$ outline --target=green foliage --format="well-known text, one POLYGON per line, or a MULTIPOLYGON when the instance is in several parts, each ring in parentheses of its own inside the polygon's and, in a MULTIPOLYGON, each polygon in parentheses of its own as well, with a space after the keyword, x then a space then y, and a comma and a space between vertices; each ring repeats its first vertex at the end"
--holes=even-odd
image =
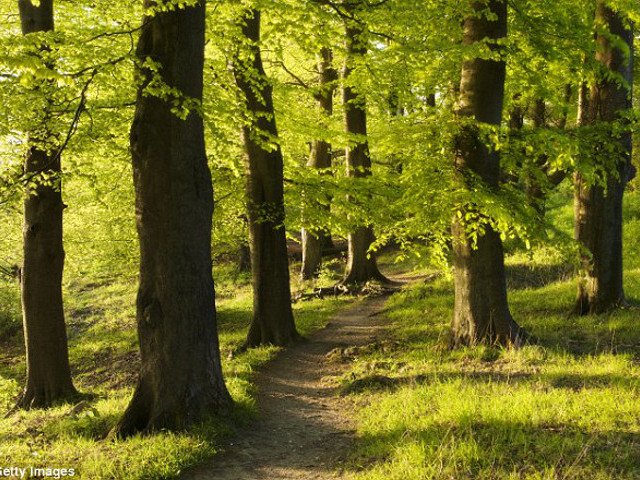
MULTIPOLYGON (((21 317, 19 293, 19 288, 16 280, 6 279, 0 279, 0 340, 15 334, 21 327, 20 319, 21 317)), ((15 273, 10 266, 7 270, 10 274, 15 273)))
MULTIPOLYGON (((238 44, 240 15, 248 6, 263 10, 261 46, 268 79, 273 85, 280 139, 253 132, 270 145, 278 141, 285 155, 287 229, 290 234, 304 228, 325 228, 344 236, 358 223, 366 221, 376 226, 380 246, 393 240, 414 254, 427 255, 438 265, 447 264, 450 220, 462 206, 473 205, 474 215, 465 219, 470 236, 476 236, 488 223, 502 232, 504 238, 519 237, 529 246, 549 242, 550 230, 529 207, 521 188, 525 179, 536 178, 546 192, 552 190, 547 174, 580 170, 590 181, 597 182, 611 169, 614 156, 606 148, 600 156, 586 155, 597 142, 613 147, 608 128, 575 129, 577 86, 596 79, 599 67, 593 60, 593 1, 519 1, 511 3, 509 34, 500 52, 508 60, 505 118, 517 107, 525 113, 525 126, 516 134, 505 125, 496 131, 481 126, 487 143, 500 151, 506 177, 517 179, 516 185, 490 192, 476 181, 471 188, 457 180, 452 161, 454 139, 462 126, 454 111, 461 62, 469 57, 493 55, 485 44, 462 45, 461 19, 470 12, 470 2, 392 0, 357 9, 356 19, 364 25, 369 54, 352 60, 351 86, 365 95, 369 117, 369 143, 374 163, 373 178, 347 179, 340 151, 358 139, 343 134, 339 80, 334 98, 334 115, 325 119, 316 106, 316 60, 321 48, 331 48, 336 70, 344 66, 344 23, 351 15, 336 3, 261 0, 237 2, 218 2, 208 7, 204 101, 196 105, 162 80, 160 66, 146 60, 155 73, 147 93, 173 100, 180 116, 193 109, 204 116, 207 132, 207 148, 218 201, 214 221, 214 253, 230 254, 246 239, 243 153, 238 130, 248 119, 228 67, 234 56, 247 51, 238 44), (329 141, 336 155, 331 177, 304 167, 312 138, 329 141), (550 125, 539 129, 530 120, 534 101, 544 98, 550 125), (332 203, 331 214, 322 206, 332 203), (435 107, 427 101, 433 94, 435 107)), ((20 164, 27 145, 25 134, 43 123, 41 113, 48 97, 52 114, 44 123, 58 145, 66 145, 62 154, 67 241, 70 267, 78 273, 133 271, 137 261, 137 245, 132 214, 134 210, 128 147, 128 133, 135 93, 133 51, 143 13, 141 2, 100 1, 79 5, 75 2, 56 2, 56 32, 21 36, 13 5, 3 4, 1 13, 9 20, 0 40, 0 118, 0 185, 1 217, 6 218, 12 233, 0 245, 5 260, 19 264, 18 203, 24 184, 20 164), (93 219, 91 229, 84 229, 87 217, 93 219)), ((616 2, 632 19, 639 14, 634 1, 616 2)), ((158 10, 186 7, 190 2, 161 2, 158 10)))

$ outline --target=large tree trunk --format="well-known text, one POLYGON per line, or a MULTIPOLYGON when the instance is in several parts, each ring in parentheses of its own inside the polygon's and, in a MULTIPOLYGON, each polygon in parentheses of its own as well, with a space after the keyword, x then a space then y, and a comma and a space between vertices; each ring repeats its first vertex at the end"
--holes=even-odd
MULTIPOLYGON (((59 152, 51 149, 50 144, 55 142, 54 135, 49 132, 46 123, 50 112, 42 112, 43 120, 40 129, 29 133, 30 146, 25 161, 25 175, 32 176, 36 187, 27 191, 24 203, 24 255, 21 278, 22 304, 27 363, 27 377, 25 389, 18 403, 22 408, 47 407, 58 402, 72 399, 78 395, 72 382, 68 356, 68 349, 62 295, 62 279, 65 255, 63 247, 63 204, 61 192, 61 166, 59 152), (41 181, 43 175, 50 177, 47 182, 41 181)), ((18 0, 23 34, 54 30, 53 0, 41 0, 37 7, 28 0, 18 0)), ((52 86, 43 84, 44 91, 52 86)))
POLYGON ((260 11, 248 10, 242 19, 242 32, 248 42, 249 55, 236 55, 233 67, 236 83, 246 99, 246 106, 251 118, 251 124, 244 126, 242 132, 245 145, 248 167, 247 192, 254 299, 254 312, 245 347, 252 347, 264 344, 284 346, 291 343, 299 338, 292 313, 287 250, 284 221, 283 157, 279 145, 265 146, 278 137, 273 105, 272 88, 265 75, 259 47, 260 33, 260 11))
MULTIPOLYGON (((509 310, 507 298, 503 248, 499 233, 487 226, 485 233, 478 238, 475 249, 466 233, 464 223, 456 217, 453 223, 453 250, 455 301, 452 329, 454 344, 475 344, 481 342, 516 346, 522 343, 524 332, 513 320, 509 310)), ((476 58, 464 62, 462 69, 459 115, 473 118, 478 122, 494 125, 501 124, 505 78, 505 62, 476 58)), ((469 173, 476 174, 488 188, 499 189, 500 161, 498 153, 489 149, 480 137, 477 127, 470 125, 464 127, 457 140, 456 167, 466 179, 469 173)), ((504 0, 491 0, 487 2, 473 2, 475 12, 483 12, 488 7, 494 19, 488 19, 485 14, 469 16, 464 23, 464 44, 471 45, 484 39, 495 40, 504 38, 507 33, 507 6, 504 0)))
MULTIPOLYGON (((357 21, 348 21, 345 27, 346 56, 342 74, 343 84, 343 99, 346 133, 360 139, 357 144, 346 148, 346 157, 347 175, 355 179, 366 177, 372 174, 371 170, 372 166, 367 138, 367 118, 365 96, 361 93, 357 92, 354 86, 350 84, 354 60, 363 57, 367 54, 367 43, 363 26, 357 21)), ((341 283, 346 285, 361 284, 371 280, 388 281, 378 269, 375 252, 370 252, 370 248, 375 240, 373 229, 371 225, 364 225, 358 227, 348 235, 348 256, 345 276, 341 283)))
MULTIPOLYGON (((315 277, 321 264, 323 248, 331 245, 331 236, 326 230, 314 230, 302 229, 302 260, 301 277, 305 280, 315 277)), ((333 96, 337 74, 332 65, 332 53, 330 49, 324 47, 320 53, 318 65, 319 76, 318 81, 318 91, 316 98, 321 113, 328 118, 333 114, 333 96)), ((331 167, 331 145, 323 140, 317 139, 313 141, 307 166, 316 169, 327 169, 331 167)))
MULTIPOLYGON (((164 429, 181 429, 212 414, 226 411, 232 403, 223 380, 218 343, 211 251, 213 200, 212 182, 205 151, 203 120, 198 112, 192 111, 182 120, 172 110, 172 101, 144 92, 155 73, 142 69, 143 82, 138 91, 135 114, 130 134, 136 201, 136 214, 141 256, 140 267, 140 282, 137 299, 137 321, 142 365, 134 395, 123 417, 112 433, 121 436, 164 429)), ((145 17, 136 53, 141 63, 149 59, 161 65, 159 74, 167 85, 188 99, 202 100, 205 26, 205 5, 203 1, 191 6, 145 17)), ((153 8, 155 0, 145 0, 145 7, 153 8)))
POLYGON ((621 119, 621 114, 632 107, 630 89, 619 82, 618 77, 623 78, 631 86, 633 81, 633 32, 628 26, 628 19, 610 9, 604 2, 598 2, 596 10, 596 22, 608 30, 597 34, 598 47, 596 57, 602 68, 599 78, 592 87, 586 101, 586 92, 582 91, 581 124, 598 126, 618 143, 616 153, 602 153, 608 151, 602 144, 594 146, 593 155, 614 155, 615 171, 607 174, 605 180, 606 186, 589 183, 579 173, 575 175, 575 238, 584 245, 592 256, 584 255, 582 261, 584 274, 579 283, 575 310, 578 314, 601 313, 615 308, 624 303, 622 244, 622 203, 624 190, 629 179, 633 176, 634 170, 631 164, 632 138, 630 131, 615 134, 615 123, 621 119), (630 58, 618 42, 626 45, 631 53, 630 58))

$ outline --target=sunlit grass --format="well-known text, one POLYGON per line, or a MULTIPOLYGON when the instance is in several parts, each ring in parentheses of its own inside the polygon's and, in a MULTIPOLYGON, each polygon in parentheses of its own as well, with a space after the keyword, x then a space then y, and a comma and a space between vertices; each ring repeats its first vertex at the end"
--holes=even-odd
MULTIPOLYGON (((175 478, 185 468, 193 466, 214 455, 221 436, 227 434, 231 425, 244 423, 255 414, 252 381, 252 374, 278 351, 274 348, 257 348, 229 359, 227 355, 243 342, 251 317, 252 294, 247 275, 233 275, 231 266, 223 266, 217 274, 218 314, 223 367, 228 387, 238 406, 230 418, 213 418, 205 424, 182 433, 162 433, 121 441, 103 440, 125 410, 135 383, 138 361, 135 315, 136 278, 105 279, 99 282, 73 282, 66 287, 67 317, 69 327, 70 357, 76 383, 81 391, 93 395, 79 406, 63 405, 52 409, 15 413, 0 421, 0 466, 75 468, 80 478, 95 479, 127 478, 136 479, 175 478)), ((4 413, 10 409, 22 385, 24 374, 24 363, 20 337, 8 342, 11 349, 0 358, 0 407, 4 413)), ((305 336, 323 326, 336 311, 349 301, 345 299, 326 299, 299 303, 294 306, 298 328, 305 336)))
MULTIPOLYGON (((510 294, 512 313, 539 341, 516 351, 481 346, 450 351, 448 347, 448 330, 452 309, 452 285, 444 279, 431 285, 417 285, 390 300, 388 315, 392 323, 389 331, 396 347, 389 353, 373 352, 359 357, 342 381, 346 387, 355 382, 367 386, 352 395, 358 426, 357 448, 351 459, 349 475, 358 480, 421 479, 527 480, 540 479, 640 479, 640 366, 637 361, 640 350, 640 331, 637 327, 639 309, 622 310, 611 315, 579 318, 568 315, 575 293, 575 282, 550 276, 546 286, 511 290, 510 294)), ((638 296, 638 271, 627 272, 627 289, 632 296, 638 296)))

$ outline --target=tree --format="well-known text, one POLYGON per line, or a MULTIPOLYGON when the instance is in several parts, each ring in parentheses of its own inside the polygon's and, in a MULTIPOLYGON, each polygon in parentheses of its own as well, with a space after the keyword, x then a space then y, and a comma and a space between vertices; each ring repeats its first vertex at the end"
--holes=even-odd
MULTIPOLYGON (((335 81, 338 74, 332 66, 332 51, 326 47, 321 50, 318 63, 318 82, 316 100, 319 108, 326 117, 330 117, 333 112, 333 96, 335 89, 335 81)), ((325 231, 302 229, 302 257, 301 278, 306 279, 312 278, 317 274, 322 258, 322 249, 327 243, 331 243, 330 235, 325 231)), ((315 139, 312 144, 307 167, 318 169, 327 169, 331 167, 331 146, 327 141, 320 139, 315 139)))
MULTIPOLYGON (((511 317, 507 299, 503 246, 499 233, 487 222, 483 232, 479 232, 475 246, 469 236, 464 222, 465 214, 473 207, 469 205, 462 208, 461 214, 453 221, 453 255, 455 300, 452 326, 453 342, 457 344, 496 343, 506 345, 520 345, 524 338, 524 332, 511 317)), ((472 176, 476 176, 484 183, 485 187, 495 191, 499 188, 500 170, 500 158, 496 151, 487 146, 479 131, 483 124, 497 126, 501 123, 504 97, 505 61, 501 59, 476 58, 463 61, 461 78, 458 116, 472 120, 465 121, 456 140, 456 167, 467 183, 473 182, 472 176)), ((507 6, 504 0, 473 1, 473 14, 465 18, 463 40, 465 45, 474 46, 486 40, 494 56, 498 51, 498 42, 507 36, 507 6)))
POLYGON ((130 134, 135 190, 137 226, 140 243, 140 281, 137 299, 137 322, 142 364, 134 395, 125 413, 111 434, 125 437, 138 432, 183 428, 212 414, 226 411, 232 403, 223 380, 218 343, 211 252, 211 233, 214 202, 211 178, 205 151, 203 120, 198 109, 202 98, 205 31, 205 1, 199 1, 187 7, 148 12, 158 4, 153 0, 144 0, 148 13, 144 20, 136 52, 141 80, 137 96, 135 114, 130 134))
POLYGON ((575 227, 574 231, 575 237, 590 252, 582 256, 583 276, 579 283, 575 310, 578 314, 601 313, 615 308, 624 303, 622 241, 622 199, 627 182, 633 177, 635 170, 631 163, 632 139, 629 127, 624 125, 624 115, 632 106, 633 62, 633 31, 628 20, 624 14, 609 7, 606 2, 598 1, 596 8, 596 61, 600 67, 596 80, 588 92, 582 91, 581 126, 599 129, 598 138, 589 153, 594 159, 604 159, 610 166, 602 182, 595 184, 580 173, 575 174, 575 227))
MULTIPOLYGON (((65 206, 62 200, 61 185, 61 154, 55 133, 51 132, 47 124, 50 113, 48 107, 52 101, 49 94, 54 85, 45 80, 37 88, 44 94, 44 112, 38 112, 38 125, 29 134, 29 145, 24 166, 24 172, 29 184, 24 202, 24 223, 23 227, 24 255, 20 278, 21 282, 22 306, 27 362, 27 379, 24 391, 17 405, 23 408, 48 407, 58 402, 72 399, 79 396, 72 381, 68 355, 68 347, 62 295, 62 279, 65 255, 63 244, 63 213, 65 206)), ((53 0, 41 0, 37 6, 29 0, 18 0, 22 31, 23 35, 54 31, 53 0)), ((45 54, 49 47, 44 42, 40 48, 40 54, 45 54)))
MULTIPOLYGON (((524 186, 528 203, 533 206, 540 218, 545 217, 547 195, 550 189, 558 186, 566 177, 566 172, 562 170, 556 170, 550 173, 549 156, 547 153, 535 153, 532 159, 528 159, 530 164, 525 171, 524 186)), ((549 128, 548 110, 544 98, 536 98, 532 110, 532 119, 534 128, 539 131, 549 128)), ((566 112, 558 123, 564 128, 563 124, 566 124, 566 112)), ((570 100, 570 89, 565 97, 567 104, 570 100)))
POLYGON ((273 104, 272 87, 265 75, 259 46, 260 36, 260 10, 243 10, 241 22, 241 44, 233 62, 233 70, 237 86, 242 93, 250 119, 242 128, 247 163, 247 189, 251 260, 254 298, 253 305, 253 318, 244 347, 254 347, 262 344, 287 345, 300 338, 295 326, 291 302, 287 248, 285 232, 283 155, 277 142, 278 134, 273 104))
MULTIPOLYGON (((354 67, 353 63, 359 58, 366 56, 368 48, 365 28, 360 19, 349 18, 345 20, 345 42, 346 52, 345 61, 342 72, 344 113, 345 119, 345 132, 352 137, 353 145, 347 147, 346 152, 347 175, 356 180, 370 176, 372 166, 367 137, 367 117, 365 96, 351 84, 351 77, 354 67)), ((346 273, 342 283, 346 285, 361 284, 371 280, 388 281, 379 270, 374 252, 370 252, 370 248, 376 239, 371 225, 361 225, 348 235, 348 255, 346 273)), ((355 13, 357 9, 351 7, 351 14, 355 13)))

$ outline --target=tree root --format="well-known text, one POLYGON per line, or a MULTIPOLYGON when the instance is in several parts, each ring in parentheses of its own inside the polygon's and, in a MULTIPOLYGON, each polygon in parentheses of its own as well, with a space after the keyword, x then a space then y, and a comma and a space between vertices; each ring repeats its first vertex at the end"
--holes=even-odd
POLYGON ((347 284, 342 282, 330 287, 320 287, 315 289, 311 292, 301 292, 297 294, 291 299, 294 304, 301 301, 308 301, 317 299, 332 298, 351 295, 354 296, 362 296, 375 297, 393 294, 399 290, 403 283, 390 281, 384 283, 375 281, 371 281, 363 283, 357 283, 347 284))

